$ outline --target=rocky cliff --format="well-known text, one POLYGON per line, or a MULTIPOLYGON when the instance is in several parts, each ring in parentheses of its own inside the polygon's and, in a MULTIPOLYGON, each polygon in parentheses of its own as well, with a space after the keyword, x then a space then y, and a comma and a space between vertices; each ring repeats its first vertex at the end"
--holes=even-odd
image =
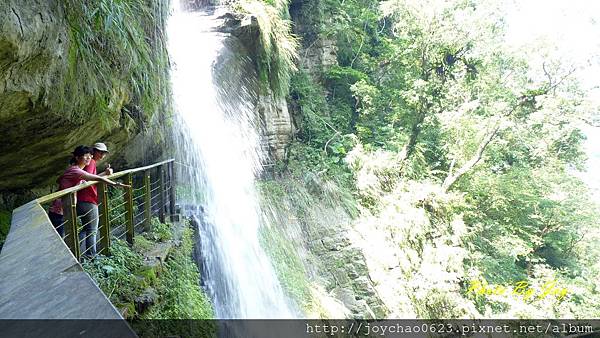
MULTIPOLYGON (((107 143, 112 152, 106 162, 117 168, 129 167, 153 161, 161 156, 170 139, 167 121, 171 113, 168 73, 169 67, 164 32, 168 11, 167 5, 150 2, 136 2, 136 6, 124 6, 108 1, 95 9, 78 0, 18 2, 11 0, 0 4, 0 130, 4 136, 0 148, 0 206, 9 209, 53 188, 55 180, 67 164, 71 149, 80 144, 92 144, 99 141, 107 143)), ((261 120, 265 147, 273 159, 283 159, 293 131, 291 120, 284 97, 274 95, 270 88, 256 85, 254 96, 257 100, 251 103, 261 120)), ((251 58, 256 68, 260 63, 260 50, 255 46, 260 33, 256 18, 238 14, 227 14, 221 29, 228 33, 236 50, 236 57, 251 58)), ((249 69, 245 71, 257 73, 257 69, 249 69)))
MULTIPOLYGON (((49 187, 53 185, 56 177, 67 164, 70 151, 79 144, 92 144, 99 141, 105 141, 111 150, 111 161, 118 161, 120 150, 139 134, 156 140, 156 134, 144 132, 151 128, 156 132, 158 116, 167 111, 152 112, 144 111, 141 97, 137 96, 132 83, 126 79, 131 66, 120 64, 120 57, 134 55, 132 51, 119 50, 126 47, 116 45, 106 30, 111 28, 91 26, 91 22, 110 13, 97 13, 85 8, 85 3, 75 7, 72 1, 35 1, 23 2, 10 0, 0 3, 0 131, 3 137, 0 147, 0 189, 4 198, 14 192, 21 194, 34 187, 49 187), (85 50, 90 51, 97 59, 86 59, 85 50), (108 65, 110 72, 102 72, 102 65, 108 65), (83 13, 83 17, 74 17, 83 13), (104 35, 104 39, 97 38, 104 35)), ((149 40, 147 48, 157 48, 157 54, 167 55, 162 44, 153 41, 154 35, 139 27, 138 32, 149 40)), ((145 26, 152 24, 155 31, 162 31, 165 18, 158 15, 151 21, 143 22, 145 26)), ((164 83, 155 94, 165 93, 167 88, 166 70, 157 70, 154 78, 162 78, 164 83)), ((125 15, 135 15, 137 10, 142 11, 148 8, 131 9, 125 15)), ((157 14, 164 13, 164 9, 153 8, 157 14)), ((137 153, 152 153, 152 148, 137 153)), ((124 8, 110 8, 116 12, 124 8)))
MULTIPOLYGON (((251 86, 254 91, 253 95, 256 100, 252 103, 262 126, 256 126, 261 129, 263 138, 262 142, 264 150, 269 154, 269 162, 277 160, 284 160, 286 156, 286 151, 294 132, 291 116, 285 98, 277 94, 268 86, 256 83, 251 86)), ((236 58, 247 58, 252 60, 253 68, 244 70, 257 79, 261 62, 261 47, 259 43, 262 28, 256 17, 251 13, 228 13, 222 16, 223 22, 219 30, 228 35, 228 43, 236 53, 236 58)))
MULTIPOLYGON (((379 287, 371 278, 368 262, 360 242, 360 233, 355 230, 355 220, 342 201, 354 198, 345 194, 334 182, 322 180, 317 173, 304 172, 301 178, 277 178, 272 183, 277 189, 269 188, 263 190, 267 205, 276 211, 279 219, 272 219, 268 222, 279 224, 284 237, 288 243, 293 243, 298 253, 299 261, 303 262, 303 268, 276 266, 284 285, 293 294, 303 294, 302 299, 298 299, 309 317, 342 318, 385 318, 390 312, 389 306, 381 299, 379 287), (298 290, 300 277, 289 278, 295 274, 289 271, 306 271, 306 291, 298 290)), ((290 15, 293 22, 294 33, 301 38, 298 63, 300 70, 312 78, 315 88, 314 92, 325 97, 327 94, 322 84, 323 75, 327 68, 337 64, 336 48, 333 40, 322 34, 321 27, 326 24, 327 18, 322 1, 292 0, 290 4, 290 15)), ((286 259, 275 256, 275 260, 280 266, 295 259, 280 252, 286 259)), ((301 110, 292 105, 290 110, 293 120, 300 120, 301 110)), ((327 111, 321 111, 320 114, 327 114, 327 111)))

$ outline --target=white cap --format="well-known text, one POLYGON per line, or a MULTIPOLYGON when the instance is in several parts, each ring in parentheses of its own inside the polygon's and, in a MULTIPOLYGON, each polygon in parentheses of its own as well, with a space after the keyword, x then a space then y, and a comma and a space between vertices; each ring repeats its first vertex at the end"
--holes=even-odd
POLYGON ((107 146, 103 143, 99 142, 100 143, 95 143, 93 146, 93 148, 99 151, 108 152, 107 146))

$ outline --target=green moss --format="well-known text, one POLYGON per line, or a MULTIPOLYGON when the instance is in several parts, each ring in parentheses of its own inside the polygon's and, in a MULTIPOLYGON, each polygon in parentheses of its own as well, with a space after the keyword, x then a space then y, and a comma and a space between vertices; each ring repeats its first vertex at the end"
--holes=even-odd
MULTIPOLYGON (((173 235, 171 226, 154 221, 152 231, 144 236, 136 236, 133 249, 128 246, 126 242, 114 239, 111 244, 111 256, 98 256, 95 260, 82 263, 83 267, 92 277, 114 305, 125 312, 128 319, 209 319, 214 317, 211 303, 199 286, 200 276, 197 268, 191 257, 193 246, 191 229, 186 228, 183 235, 181 245, 172 249, 166 262, 163 266, 144 266, 143 257, 139 252, 145 252, 161 241, 171 239, 173 235), (136 298, 142 295, 149 288, 155 290, 158 297, 157 302, 143 313, 136 313, 135 302, 136 298), (164 232, 169 232, 167 237, 164 232)), ((171 334, 181 329, 181 325, 170 326, 167 322, 167 326, 147 327, 134 327, 153 336, 160 332, 171 334)), ((214 326, 209 330, 206 325, 198 325, 195 332, 204 336, 214 331, 214 326)))
POLYGON ((300 305, 304 310, 309 307, 311 300, 311 295, 306 271, 298 255, 296 250, 280 231, 274 227, 263 227, 260 231, 260 238, 261 244, 271 259, 279 280, 286 293, 300 305))
POLYGON ((69 47, 65 72, 57 83, 56 91, 48 101, 53 111, 58 111, 75 121, 92 118, 97 118, 102 122, 102 126, 108 129, 121 124, 123 107, 126 114, 128 110, 142 111, 148 120, 154 112, 169 112, 168 58, 164 36, 165 22, 168 12, 168 2, 159 2, 139 0, 100 0, 92 5, 85 1, 68 0, 62 3, 69 28, 69 47))
POLYGON ((273 180, 265 180, 257 182, 257 186, 259 190, 263 196, 268 196, 270 199, 279 200, 286 197, 286 192, 284 186, 273 180))
POLYGON ((158 277, 157 290, 161 297, 159 303, 150 309, 149 313, 143 315, 147 319, 170 319, 174 318, 185 319, 209 319, 214 318, 214 312, 210 302, 199 286, 199 273, 196 264, 192 261, 193 240, 192 229, 186 228, 183 235, 181 247, 173 252, 167 261, 165 271, 158 277))
POLYGON ((9 211, 4 210, 0 211, 0 253, 10 228, 12 214, 10 211, 9 211))
POLYGON ((282 0, 262 1, 254 0, 239 0, 234 8, 239 13, 251 15, 257 19, 259 28, 259 35, 258 39, 255 43, 256 49, 256 55, 255 60, 260 82, 263 86, 271 89, 275 96, 284 97, 287 95, 291 76, 296 69, 295 63, 297 56, 298 40, 291 32, 291 23, 289 19, 288 6, 288 0, 282 0))
POLYGON ((149 336, 169 336, 212 337, 216 336, 216 327, 214 322, 204 320, 214 318, 214 311, 209 299, 199 286, 200 276, 196 265, 192 259, 193 241, 193 234, 191 228, 186 228, 183 235, 181 246, 170 255, 165 268, 158 278, 155 288, 160 296, 159 302, 143 315, 142 319, 195 319, 191 321, 143 321, 139 327, 134 326, 141 337, 145 336, 147 332, 149 336))
POLYGON ((10 41, 4 38, 0 38, 0 70, 4 69, 14 61, 18 60, 17 51, 17 47, 10 41))
POLYGON ((141 283, 143 287, 150 287, 156 285, 157 279, 157 272, 155 268, 147 266, 142 266, 141 268, 134 272, 135 275, 141 278, 141 283))
POLYGON ((125 303, 115 303, 113 304, 119 311, 123 316, 125 318, 131 318, 132 315, 136 313, 135 306, 136 305, 132 302, 129 302, 125 303))

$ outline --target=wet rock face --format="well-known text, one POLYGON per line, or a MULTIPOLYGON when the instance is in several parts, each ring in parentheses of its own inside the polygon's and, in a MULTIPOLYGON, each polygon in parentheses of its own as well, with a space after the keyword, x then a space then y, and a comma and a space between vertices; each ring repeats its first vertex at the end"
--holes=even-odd
MULTIPOLYGON (((336 222, 332 220, 331 223, 312 223, 311 227, 307 233, 308 248, 320 264, 319 268, 321 277, 325 283, 326 290, 346 307, 353 318, 371 319, 376 318, 385 318, 388 312, 375 287, 370 275, 362 250, 352 243, 350 236, 353 232, 349 219, 344 222, 336 222)), ((338 209, 335 213, 338 217, 344 214, 338 209)))
MULTIPOLYGON (((261 124, 261 130, 263 138, 262 143, 264 150, 268 152, 270 161, 284 159, 286 155, 286 150, 291 140, 293 133, 292 123, 286 100, 275 96, 269 88, 261 88, 258 81, 251 82, 245 81, 253 96, 253 105, 255 113, 261 124)), ((253 69, 240 69, 240 73, 234 76, 242 76, 258 78, 256 66, 260 60, 256 42, 259 38, 259 30, 258 21, 253 16, 243 16, 226 13, 221 18, 223 22, 220 28, 221 32, 230 34, 226 44, 234 53, 236 58, 247 58, 252 61, 253 69)), ((219 80, 217 75, 217 82, 222 86, 227 85, 228 79, 219 80)), ((221 67, 236 68, 229 63, 224 62, 221 67)))
MULTIPOLYGON (((76 119, 69 116, 55 106, 57 96, 65 80, 65 74, 69 69, 70 28, 66 21, 62 2, 54 0, 34 0, 30 1, 6 0, 0 2, 0 133, 2 137, 0 144, 0 194, 42 187, 53 187, 57 177, 67 165, 73 147, 82 144, 92 144, 99 141, 106 142, 111 150, 111 161, 119 157, 119 150, 128 143, 131 135, 128 131, 140 130, 135 121, 122 112, 119 122, 110 128, 102 128, 99 121, 85 118, 76 119)), ((114 98, 117 119, 125 100, 114 98)))
POLYGON ((91 123, 75 124, 47 107, 47 101, 62 72, 66 70, 66 55, 68 51, 68 37, 61 7, 57 1, 32 1, 25 3, 13 0, 0 3, 0 132, 3 136, 0 149, 0 190, 29 187, 36 185, 51 183, 55 175, 67 165, 69 150, 78 144, 89 143, 101 136, 91 123))
POLYGON ((324 69, 333 65, 337 65, 337 48, 334 41, 320 34, 320 27, 327 24, 328 17, 325 11, 321 0, 292 0, 290 4, 290 15, 294 23, 293 28, 295 34, 302 37, 301 49, 299 52, 299 67, 304 70, 314 78, 320 80, 324 69))
POLYGON ((287 147, 289 145, 293 131, 291 117, 285 99, 281 98, 275 98, 272 96, 260 96, 256 108, 257 112, 264 123, 264 141, 272 160, 285 160, 287 147))
POLYGON ((42 104, 46 95, 58 76, 66 67, 65 59, 68 51, 68 37, 66 27, 63 23, 64 15, 58 1, 29 1, 25 3, 15 0, 0 2, 0 99, 1 105, 0 118, 29 111, 32 106, 42 104))
POLYGON ((65 147, 62 143, 71 137, 75 126, 46 109, 45 100, 48 95, 58 74, 66 68, 64 58, 68 49, 66 28, 60 24, 64 18, 60 7, 55 1, 41 1, 31 2, 26 6, 16 0, 0 3, 0 132, 3 136, 0 149, 0 189, 14 188, 37 184, 47 176, 56 172, 58 167, 65 167, 65 155, 57 156, 65 147))

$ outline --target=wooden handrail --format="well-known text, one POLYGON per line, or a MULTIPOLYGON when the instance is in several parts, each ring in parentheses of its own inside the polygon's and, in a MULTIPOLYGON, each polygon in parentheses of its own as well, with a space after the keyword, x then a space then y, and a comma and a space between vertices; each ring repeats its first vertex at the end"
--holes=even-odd
MULTIPOLYGON (((99 183, 101 181, 91 181, 76 186, 58 191, 48 195, 46 195, 35 200, 37 203, 41 204, 49 202, 62 197, 70 193, 76 192, 83 189, 99 183)), ((111 175, 105 177, 111 179, 116 179, 128 174, 147 170, 167 163, 174 162, 174 159, 170 159, 164 161, 147 166, 143 167, 130 169, 114 173, 111 175)))

